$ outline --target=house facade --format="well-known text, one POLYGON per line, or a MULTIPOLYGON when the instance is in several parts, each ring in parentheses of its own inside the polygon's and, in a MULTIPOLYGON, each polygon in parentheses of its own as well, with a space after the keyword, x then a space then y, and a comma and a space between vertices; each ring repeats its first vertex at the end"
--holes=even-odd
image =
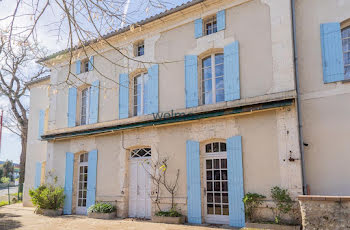
MULTIPOLYGON (((244 205, 242 199, 246 192, 259 193, 267 197, 259 213, 260 218, 272 219, 270 189, 275 186, 287 188, 293 199, 303 193, 302 162, 299 141, 298 117, 293 52, 292 6, 289 0, 195 0, 141 22, 137 26, 124 29, 108 35, 106 39, 119 50, 100 43, 81 48, 74 52, 73 64, 69 62, 69 55, 64 50, 41 61, 51 68, 51 76, 29 84, 31 95, 28 147, 24 192, 24 205, 31 205, 28 191, 57 176, 57 183, 65 188, 64 214, 86 214, 87 208, 96 202, 113 202, 117 207, 117 216, 149 218, 158 210, 154 200, 157 191, 152 180, 152 166, 166 158, 168 177, 172 179, 179 173, 178 188, 175 198, 176 208, 185 215, 189 223, 220 223, 238 227, 245 226, 244 205)), ((161 209, 169 209, 172 197, 163 189, 159 193, 161 209)), ((291 216, 291 221, 296 221, 297 216, 291 216)))

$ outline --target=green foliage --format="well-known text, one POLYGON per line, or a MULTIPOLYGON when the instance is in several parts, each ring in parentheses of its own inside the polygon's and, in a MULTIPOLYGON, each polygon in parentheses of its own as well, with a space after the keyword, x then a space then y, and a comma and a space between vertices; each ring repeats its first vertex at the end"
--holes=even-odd
POLYGON ((12 161, 6 160, 6 161, 2 166, 3 170, 3 174, 5 174, 2 176, 9 177, 11 182, 12 180, 13 182, 14 176, 13 178, 14 174, 14 165, 12 161))
POLYGON ((64 203, 64 198, 65 198, 64 194, 64 190, 63 188, 59 186, 49 185, 42 185, 37 188, 38 189, 29 190, 29 194, 34 205, 41 209, 47 209, 56 210, 62 208, 64 203))
POLYGON ((253 221, 254 217, 254 209, 258 207, 258 206, 262 204, 262 199, 266 198, 265 196, 260 194, 254 193, 248 193, 244 196, 243 200, 245 207, 245 212, 250 221, 253 221))
POLYGON ((288 189, 283 189, 277 186, 271 188, 271 196, 276 206, 276 208, 273 208, 273 210, 275 217, 275 222, 276 224, 280 223, 281 217, 281 213, 286 214, 292 210, 293 202, 289 194, 288 189))
POLYGON ((155 214, 157 216, 173 217, 180 217, 183 215, 174 209, 170 209, 169 211, 160 211, 155 214))
POLYGON ((94 205, 93 205, 88 208, 88 213, 110 213, 115 212, 116 208, 116 207, 111 204, 107 203, 98 203, 94 205))
MULTIPOLYGON (((0 167, 0 177, 1 179, 4 175, 4 171, 2 167, 0 167)), ((1 182, 0 181, 0 183, 1 183, 1 182)))
POLYGON ((8 177, 2 177, 1 179, 1 183, 8 184, 10 183, 10 178, 8 177))
POLYGON ((0 201, 0 207, 7 205, 8 205, 8 201, 0 201))

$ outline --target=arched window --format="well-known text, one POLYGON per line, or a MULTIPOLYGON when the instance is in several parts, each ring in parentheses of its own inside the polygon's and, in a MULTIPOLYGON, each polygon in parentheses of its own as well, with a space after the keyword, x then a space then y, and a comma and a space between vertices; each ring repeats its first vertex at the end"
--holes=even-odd
POLYGON ((342 35, 343 52, 344 66, 345 79, 350 79, 350 26, 343 28, 341 33, 342 35))
POLYGON ((205 148, 205 152, 208 153, 213 153, 226 152, 226 143, 222 142, 214 142, 212 143, 206 144, 205 148))
POLYGON ((146 102, 149 101, 147 97, 148 97, 149 93, 148 84, 149 77, 147 72, 138 75, 134 77, 134 81, 133 94, 134 98, 133 109, 133 115, 136 116, 143 115, 144 113, 144 109, 146 105, 146 102))
POLYGON ((224 101, 224 56, 221 52, 217 54, 213 54, 207 57, 202 60, 202 104, 210 104, 219 102, 224 101))
POLYGON ((147 157, 151 157, 151 148, 142 148, 138 149, 135 149, 131 151, 130 157, 132 158, 147 157))

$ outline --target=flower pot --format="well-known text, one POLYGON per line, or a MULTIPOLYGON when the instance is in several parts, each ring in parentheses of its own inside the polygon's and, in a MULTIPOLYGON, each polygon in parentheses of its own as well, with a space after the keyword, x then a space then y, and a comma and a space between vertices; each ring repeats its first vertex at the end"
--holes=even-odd
POLYGON ((43 216, 49 216, 53 217, 62 215, 62 209, 55 210, 47 209, 40 209, 40 212, 38 209, 37 214, 45 215, 43 216))
POLYGON ((152 222, 160 223, 173 224, 184 224, 185 220, 185 217, 184 216, 178 217, 174 217, 158 216, 152 216, 152 222))
POLYGON ((101 213, 93 212, 89 212, 88 215, 89 218, 102 219, 114 219, 116 217, 116 213, 115 212, 109 213, 101 213))

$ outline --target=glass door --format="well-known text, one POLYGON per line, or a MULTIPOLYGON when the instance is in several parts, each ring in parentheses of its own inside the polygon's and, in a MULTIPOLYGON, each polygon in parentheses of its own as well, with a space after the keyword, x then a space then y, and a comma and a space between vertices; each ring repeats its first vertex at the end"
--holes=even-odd
POLYGON ((86 200, 87 196, 87 192, 88 172, 88 152, 84 154, 80 155, 80 161, 78 169, 78 182, 77 205, 76 214, 85 215, 87 214, 86 200))
POLYGON ((205 188, 206 218, 206 222, 210 223, 225 224, 229 224, 229 210, 228 191, 227 168, 227 160, 226 156, 224 157, 211 157, 205 159, 205 188))

